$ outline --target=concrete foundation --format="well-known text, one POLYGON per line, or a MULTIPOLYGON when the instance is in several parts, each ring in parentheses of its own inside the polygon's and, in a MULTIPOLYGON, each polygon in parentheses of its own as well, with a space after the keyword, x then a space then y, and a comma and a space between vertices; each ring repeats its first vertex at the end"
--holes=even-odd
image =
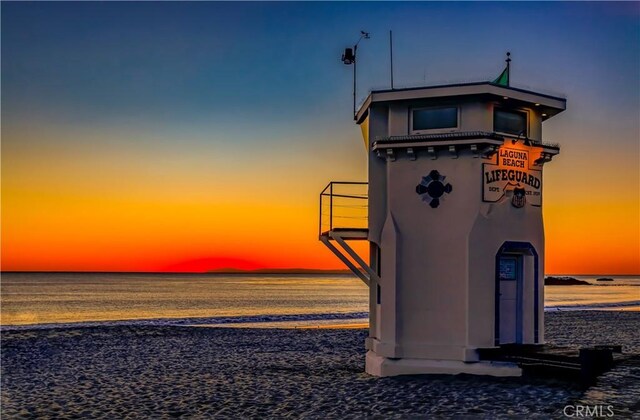
POLYGON ((366 355, 366 373, 381 377, 403 375, 430 374, 461 374, 486 375, 506 377, 517 377, 522 375, 522 371, 516 364, 505 362, 466 362, 447 360, 413 359, 406 358, 398 359, 387 358, 379 356, 372 351, 368 351, 366 355))

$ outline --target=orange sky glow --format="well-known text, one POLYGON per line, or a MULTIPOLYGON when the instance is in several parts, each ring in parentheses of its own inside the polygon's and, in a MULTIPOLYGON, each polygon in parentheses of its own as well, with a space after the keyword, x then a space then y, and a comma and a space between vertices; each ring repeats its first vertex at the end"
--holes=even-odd
MULTIPOLYGON (((185 162, 172 162, 164 150, 141 149, 117 160, 117 164, 104 159, 118 144, 83 157, 60 150, 25 150, 20 146, 4 149, 3 173, 2 228, 2 270, 35 271, 155 271, 200 272, 217 269, 301 268, 342 269, 341 263, 317 240, 318 194, 330 176, 352 180, 365 178, 365 152, 355 127, 343 141, 346 154, 326 169, 312 160, 313 153, 303 155, 296 164, 285 165, 294 158, 289 155, 268 163, 245 156, 246 174, 225 162, 224 157, 189 157, 185 162), (48 161, 58 162, 54 170, 47 166, 48 161), (266 175, 262 178, 255 175, 263 171, 266 175)), ((546 272, 557 274, 638 273, 639 238, 638 198, 627 193, 625 184, 612 184, 609 179, 595 177, 583 184, 580 169, 571 169, 571 153, 563 149, 560 155, 545 167, 544 206, 547 249, 546 272), (614 201, 597 199, 592 190, 606 191, 606 197, 615 197, 614 201)), ((624 179, 626 168, 611 168, 613 178, 624 179)), ((355 245, 362 255, 366 255, 366 244, 355 245)), ((60 136, 60 144, 69 143, 60 136)))

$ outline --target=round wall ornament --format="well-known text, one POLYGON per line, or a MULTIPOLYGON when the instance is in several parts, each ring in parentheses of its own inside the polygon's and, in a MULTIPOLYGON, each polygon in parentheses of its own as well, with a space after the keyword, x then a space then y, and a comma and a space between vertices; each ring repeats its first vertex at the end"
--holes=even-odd
POLYGON ((420 183, 416 187, 416 192, 424 202, 428 203, 433 208, 437 208, 442 200, 444 199, 445 194, 450 194, 452 191, 452 186, 448 183, 445 184, 445 176, 441 175, 437 170, 432 170, 427 176, 423 177, 420 183))

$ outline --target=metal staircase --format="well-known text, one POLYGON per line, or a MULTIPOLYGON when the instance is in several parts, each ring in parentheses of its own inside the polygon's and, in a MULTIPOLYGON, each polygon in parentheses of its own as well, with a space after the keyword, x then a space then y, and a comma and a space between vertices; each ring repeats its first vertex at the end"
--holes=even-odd
POLYGON ((379 280, 378 274, 347 244, 347 240, 368 240, 368 182, 331 182, 320 192, 319 221, 319 238, 351 271, 368 285, 379 280))

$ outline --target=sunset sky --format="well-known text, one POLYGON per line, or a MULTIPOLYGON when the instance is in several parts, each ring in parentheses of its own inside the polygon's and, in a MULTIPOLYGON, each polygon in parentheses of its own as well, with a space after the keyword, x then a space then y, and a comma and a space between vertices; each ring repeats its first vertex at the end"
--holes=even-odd
POLYGON ((389 87, 388 30, 394 30, 395 87, 493 80, 503 69, 505 51, 512 51, 512 86, 567 97, 567 110, 543 124, 544 140, 562 144, 561 154, 544 169, 544 209, 548 274, 636 274, 640 272, 640 3, 444 3, 222 3, 192 2, 2 3, 2 270, 121 271, 203 271, 216 268, 344 268, 317 239, 318 194, 330 180, 366 180, 366 156, 358 127, 352 122, 351 69, 340 62, 341 51, 355 42, 362 28, 372 35, 359 46, 359 101, 371 90, 389 87))

